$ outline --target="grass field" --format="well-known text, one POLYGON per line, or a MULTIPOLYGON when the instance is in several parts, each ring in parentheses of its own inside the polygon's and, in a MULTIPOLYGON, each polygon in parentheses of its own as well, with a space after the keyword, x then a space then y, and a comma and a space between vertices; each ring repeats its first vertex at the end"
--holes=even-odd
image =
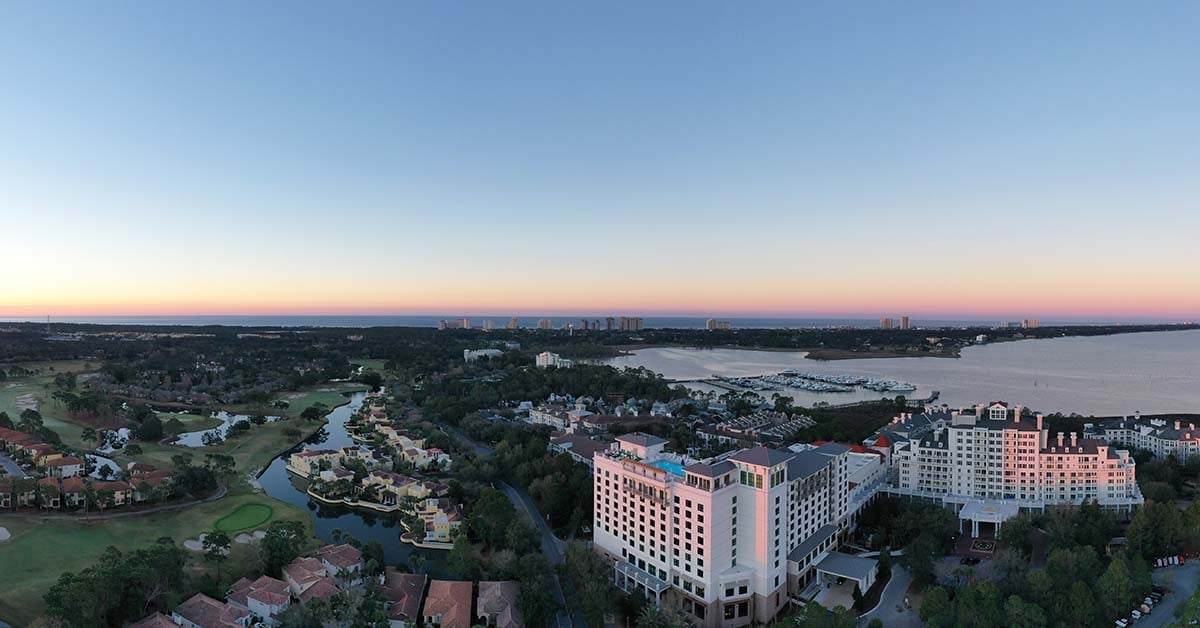
POLYGON ((271 512, 268 518, 257 525, 264 528, 270 521, 289 520, 302 522, 311 536, 312 530, 311 518, 306 511, 260 494, 253 494, 245 487, 231 488, 231 494, 217 501, 177 511, 87 523, 80 521, 40 521, 0 515, 0 524, 14 536, 0 546, 0 604, 0 618, 17 626, 25 626, 42 613, 43 605, 42 597, 63 572, 80 570, 92 564, 109 545, 128 550, 153 543, 160 537, 167 536, 179 543, 213 529, 220 520, 243 517, 242 513, 271 512))
POLYGON ((267 522, 272 518, 274 511, 270 505, 259 503, 244 503, 237 507, 234 511, 215 522, 214 526, 216 530, 227 532, 238 532, 255 528, 267 522))
MULTIPOLYGON (((261 494, 253 494, 244 482, 234 482, 229 495, 217 501, 177 511, 91 522, 77 521, 41 521, 0 514, 0 523, 13 537, 0 545, 0 618, 16 626, 26 626, 43 612, 42 597, 63 572, 81 570, 94 562, 108 545, 131 550, 168 535, 178 543, 216 528, 232 532, 262 528, 276 520, 300 520, 312 536, 312 519, 307 511, 261 494)), ((131 458, 120 453, 113 456, 122 466, 131 461, 147 462, 165 468, 173 467, 171 456, 191 451, 199 462, 207 452, 233 455, 239 472, 248 473, 268 464, 272 458, 301 440, 284 432, 290 428, 299 429, 305 436, 319 428, 319 424, 296 419, 254 426, 248 434, 213 447, 187 448, 139 442, 143 453, 131 458)), ((50 400, 50 387, 57 372, 85 370, 83 361, 40 365, 48 370, 40 376, 0 381, 0 408, 15 419, 20 412, 15 402, 23 393, 37 397, 45 425, 59 433, 66 444, 89 450, 95 443, 83 443, 80 438, 83 426, 73 422, 58 402, 50 400), (48 372, 49 366, 55 366, 55 373, 48 372)), ((332 408, 348 402, 343 393, 367 390, 362 384, 339 383, 319 386, 309 390, 282 394, 277 397, 290 401, 286 414, 295 418, 310 404, 320 402, 332 408)), ((214 427, 219 421, 191 413, 175 415, 192 431, 214 427)), ((234 407, 231 412, 256 413, 255 409, 234 407)))

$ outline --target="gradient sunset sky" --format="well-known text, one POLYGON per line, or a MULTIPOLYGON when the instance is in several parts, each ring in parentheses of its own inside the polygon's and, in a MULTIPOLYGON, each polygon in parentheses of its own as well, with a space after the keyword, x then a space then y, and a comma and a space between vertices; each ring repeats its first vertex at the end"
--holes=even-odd
POLYGON ((961 318, 1200 318, 1200 2, 588 2, 144 2, 7 2, 0 9, 0 316, 128 314, 384 313, 685 314, 961 318))

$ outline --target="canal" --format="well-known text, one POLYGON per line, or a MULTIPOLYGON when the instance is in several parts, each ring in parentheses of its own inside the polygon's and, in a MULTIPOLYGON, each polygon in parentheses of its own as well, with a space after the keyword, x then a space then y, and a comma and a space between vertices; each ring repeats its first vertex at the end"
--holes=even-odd
POLYGON ((445 576, 445 560, 448 552, 421 549, 399 541, 403 528, 395 514, 373 513, 347 507, 322 504, 310 498, 305 492, 307 481, 290 474, 285 468, 287 455, 307 446, 332 449, 356 445, 349 437, 344 425, 362 405, 367 393, 348 393, 349 403, 333 409, 326 417, 328 421, 324 428, 304 443, 276 458, 258 479, 264 490, 270 496, 306 509, 312 516, 317 537, 327 542, 333 542, 333 530, 339 530, 363 543, 377 541, 382 544, 388 564, 410 565, 412 556, 417 553, 425 559, 421 570, 436 577, 445 576))

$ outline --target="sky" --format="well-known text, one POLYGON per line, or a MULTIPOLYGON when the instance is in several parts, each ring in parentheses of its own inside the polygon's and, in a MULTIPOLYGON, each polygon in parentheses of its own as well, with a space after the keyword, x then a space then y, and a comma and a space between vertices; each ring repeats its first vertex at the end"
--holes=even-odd
POLYGON ((11 2, 0 4, 0 316, 203 314, 655 314, 968 317, 1200 319, 1200 3, 1192 2, 489 2, 11 2))

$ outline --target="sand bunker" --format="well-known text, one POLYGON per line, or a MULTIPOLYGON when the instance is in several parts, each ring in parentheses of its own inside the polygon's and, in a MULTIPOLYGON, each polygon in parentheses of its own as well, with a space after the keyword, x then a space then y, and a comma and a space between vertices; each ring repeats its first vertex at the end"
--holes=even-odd
POLYGON ((0 527, 0 542, 8 541, 11 537, 11 535, 5 527, 0 527))

